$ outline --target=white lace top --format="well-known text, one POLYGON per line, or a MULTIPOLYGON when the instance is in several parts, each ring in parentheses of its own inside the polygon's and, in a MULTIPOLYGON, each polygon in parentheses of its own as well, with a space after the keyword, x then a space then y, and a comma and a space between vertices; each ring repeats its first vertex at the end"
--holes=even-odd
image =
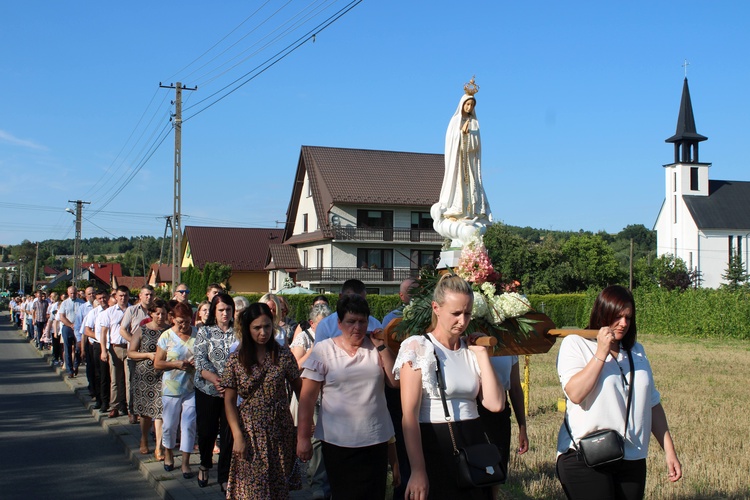
POLYGON ((468 349, 465 340, 461 338, 461 347, 455 351, 447 349, 429 333, 432 342, 422 336, 416 335, 408 338, 402 342, 394 367, 395 378, 400 379, 400 370, 405 363, 409 363, 413 370, 421 370, 422 384, 422 396, 419 417, 420 422, 445 423, 445 416, 437 381, 434 351, 436 346, 446 383, 446 397, 450 414, 453 420, 458 421, 478 418, 476 400, 480 387, 480 369, 474 353, 468 349))

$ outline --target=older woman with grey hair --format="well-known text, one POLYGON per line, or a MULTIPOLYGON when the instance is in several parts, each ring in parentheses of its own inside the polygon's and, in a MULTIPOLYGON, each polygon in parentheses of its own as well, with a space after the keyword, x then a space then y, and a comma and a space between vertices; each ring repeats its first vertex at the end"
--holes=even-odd
MULTIPOLYGON (((320 321, 332 313, 328 303, 317 303, 312 306, 308 317, 309 327, 298 331, 290 345, 291 350, 300 368, 312 351, 315 339, 315 328, 320 321)), ((322 445, 320 440, 312 438, 313 455, 309 463, 308 471, 313 498, 328 498, 330 494, 330 489, 322 455, 322 445)), ((298 398, 293 395, 290 406, 295 426, 297 426, 298 406, 298 398)), ((319 402, 314 407, 313 422, 317 422, 319 407, 319 402)))

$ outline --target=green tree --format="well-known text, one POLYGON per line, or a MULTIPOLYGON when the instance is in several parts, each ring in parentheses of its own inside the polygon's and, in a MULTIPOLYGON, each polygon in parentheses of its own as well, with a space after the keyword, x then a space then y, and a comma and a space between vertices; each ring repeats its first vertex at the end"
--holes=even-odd
POLYGON ((697 285, 697 273, 694 271, 689 271, 686 264, 682 259, 671 254, 664 254, 655 259, 652 266, 653 279, 655 280, 659 287, 669 290, 683 290, 697 285))
POLYGON ((608 285, 620 282, 623 277, 613 251, 600 235, 589 235, 584 234, 573 236, 561 246, 561 250, 564 260, 569 263, 572 269, 572 279, 570 283, 571 291, 581 291, 591 287, 602 288, 608 285))
POLYGON ((722 283, 720 288, 732 291, 737 291, 748 287, 748 272, 747 274, 740 254, 734 254, 731 258, 726 271, 722 276, 723 279, 727 281, 727 283, 722 283))
POLYGON ((196 267, 190 266, 182 274, 182 280, 192 291, 197 292, 192 294, 195 298, 201 297, 209 284, 214 283, 223 284, 228 291, 229 287, 228 281, 231 276, 232 270, 230 266, 218 263, 207 263, 202 270, 196 267))

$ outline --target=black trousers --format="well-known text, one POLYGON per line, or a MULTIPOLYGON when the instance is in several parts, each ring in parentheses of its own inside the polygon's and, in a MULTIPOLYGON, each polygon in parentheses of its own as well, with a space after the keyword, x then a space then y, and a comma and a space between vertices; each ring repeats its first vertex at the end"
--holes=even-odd
POLYGON ((322 453, 333 499, 364 500, 382 500, 385 496, 388 463, 387 452, 387 442, 369 446, 356 448, 348 448, 338 446, 322 441, 322 453))
POLYGON ((88 385, 88 392, 91 397, 98 400, 100 392, 100 382, 97 386, 96 374, 95 376, 96 366, 100 365, 100 360, 94 357, 94 349, 92 344, 85 335, 82 339, 86 361, 86 374, 88 385))
MULTIPOLYGON (((429 483, 429 499, 452 500, 456 499, 469 500, 492 500, 492 487, 468 489, 458 488, 457 473, 452 441, 447 423, 420 423, 420 429, 422 441, 422 447, 429 483)), ((458 447, 477 443, 486 442, 482 422, 478 418, 473 420, 455 421, 451 423, 458 447)))
POLYGON ((497 446, 502 458, 506 473, 507 473, 510 453, 511 429, 511 410, 508 398, 508 403, 503 411, 499 412, 492 412, 483 407, 479 401, 477 402, 478 410, 484 430, 491 442, 497 446))
POLYGON ((593 468, 588 467, 581 456, 574 450, 570 450, 557 458, 557 474, 567 498, 573 500, 638 500, 643 499, 645 493, 646 473, 646 460, 622 460, 613 464, 609 464, 593 468))
POLYGON ((110 403, 110 384, 109 363, 101 361, 101 357, 102 348, 100 343, 94 343, 93 347, 95 375, 95 387, 98 382, 99 392, 99 400, 102 404, 102 408, 107 409, 110 403))
POLYGON ((218 483, 228 482, 229 470, 231 463, 231 455, 233 444, 233 435, 227 422, 224 405, 224 398, 211 396, 196 389, 195 403, 196 409, 196 426, 200 456, 200 464, 205 468, 212 469, 212 456, 217 433, 220 437, 220 449, 218 465, 218 483))

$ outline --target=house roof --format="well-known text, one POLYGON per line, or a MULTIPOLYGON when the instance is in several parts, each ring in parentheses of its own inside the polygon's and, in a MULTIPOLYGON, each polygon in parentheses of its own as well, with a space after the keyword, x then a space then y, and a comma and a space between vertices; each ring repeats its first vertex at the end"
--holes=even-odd
POLYGON ((43 269, 43 274, 46 275, 57 275, 61 272, 48 265, 45 265, 43 269))
POLYGON ((332 237, 327 213, 334 204, 349 204, 379 206, 430 206, 438 200, 444 173, 444 155, 406 152, 307 146, 302 146, 292 195, 287 215, 285 239, 291 236, 306 172, 309 180, 318 221, 324 237, 332 237))
MULTIPOLYGON (((154 283, 166 283, 172 281, 172 267, 171 265, 155 263, 151 265, 148 277, 150 278, 153 273, 154 276, 154 283)), ((149 283, 151 280, 149 279, 149 283)))
POLYGON ((283 269, 291 271, 295 271, 302 267, 299 258, 296 248, 289 245, 277 244, 271 244, 269 247, 269 261, 266 270, 283 269))
POLYGON ((283 229, 253 228, 237 228, 186 226, 184 241, 189 244, 193 263, 196 267, 201 268, 207 263, 216 262, 230 266, 233 271, 263 271, 266 265, 270 243, 281 243, 283 233, 283 229))
POLYGON ((147 278, 142 276, 128 277, 130 276, 122 276, 118 277, 114 277, 113 281, 114 281, 113 285, 120 286, 125 285, 131 290, 135 289, 139 289, 144 286, 147 282, 147 278))
POLYGON ((684 195, 683 198, 697 227, 701 229, 717 229, 750 230, 750 182, 744 181, 733 181, 709 180, 709 196, 696 196, 684 195))
POLYGON ((103 283, 108 284, 111 282, 111 278, 123 276, 122 268, 120 263, 105 263, 85 262, 81 264, 81 270, 89 270, 98 277, 103 283))
POLYGON ((665 142, 675 143, 684 141, 699 142, 707 140, 707 137, 697 133, 691 100, 689 91, 687 77, 684 81, 680 107, 675 135, 665 140, 665 142))

